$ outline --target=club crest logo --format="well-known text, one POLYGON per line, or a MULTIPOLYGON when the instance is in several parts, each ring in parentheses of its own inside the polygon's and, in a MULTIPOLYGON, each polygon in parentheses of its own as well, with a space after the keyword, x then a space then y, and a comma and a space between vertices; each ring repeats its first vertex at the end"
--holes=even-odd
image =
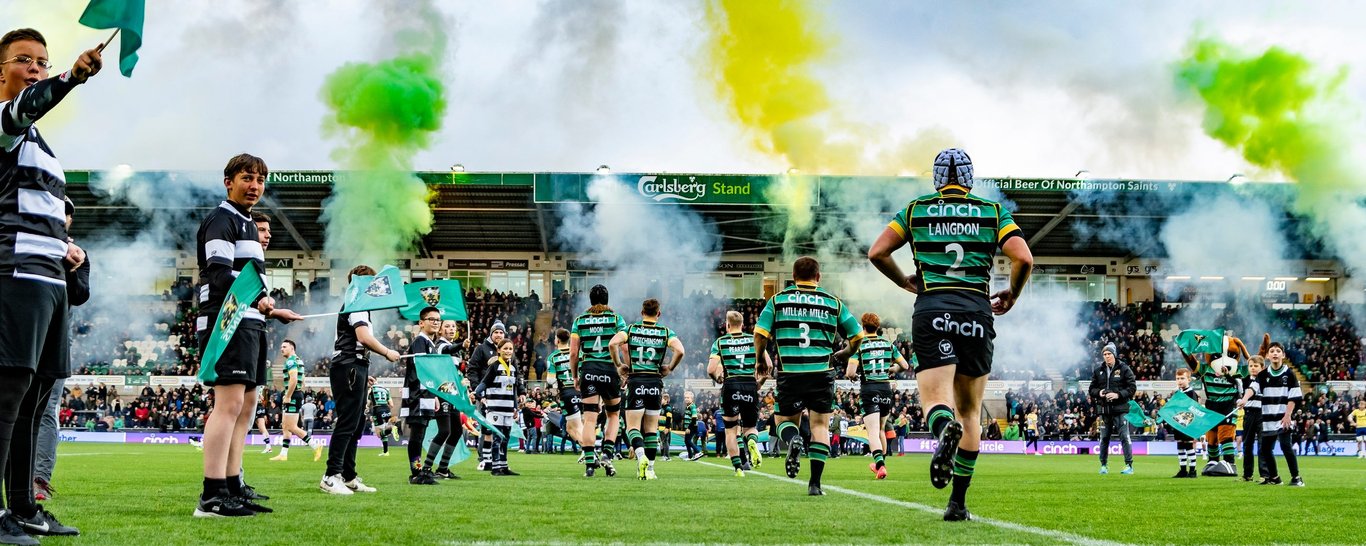
POLYGON ((439 287, 433 286, 421 288, 419 292, 423 300, 430 306, 437 306, 441 299, 441 291, 439 287))
POLYGON ((1174 421, 1181 426, 1188 426, 1195 420, 1195 415, 1189 411, 1182 411, 1175 414, 1174 421))
POLYGON ((438 391, 443 393, 452 394, 458 394, 458 389, 454 382, 445 382, 438 387, 438 391))
POLYGON ((232 323, 234 317, 238 312, 240 304, 235 294, 229 293, 222 306, 222 310, 220 313, 220 320, 219 327, 220 331, 227 331, 232 323))
POLYGON ((389 296, 393 293, 393 289, 387 276, 378 276, 368 284, 365 290, 366 295, 377 298, 389 296))
POLYGON ((1206 335, 1198 334, 1193 334, 1195 341, 1197 346, 1203 345, 1204 341, 1207 337, 1206 335))

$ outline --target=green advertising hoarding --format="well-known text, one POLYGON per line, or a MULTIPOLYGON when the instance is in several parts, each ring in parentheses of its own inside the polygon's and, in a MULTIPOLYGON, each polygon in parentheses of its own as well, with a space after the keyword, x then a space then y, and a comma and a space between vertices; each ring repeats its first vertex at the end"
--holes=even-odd
POLYGON ((663 204, 724 205, 750 205, 779 204, 805 198, 810 203, 817 187, 816 177, 783 177, 764 175, 653 174, 615 174, 607 175, 560 173, 536 175, 534 198, 537 203, 596 202, 589 190, 594 181, 614 182, 633 191, 651 202, 663 204))

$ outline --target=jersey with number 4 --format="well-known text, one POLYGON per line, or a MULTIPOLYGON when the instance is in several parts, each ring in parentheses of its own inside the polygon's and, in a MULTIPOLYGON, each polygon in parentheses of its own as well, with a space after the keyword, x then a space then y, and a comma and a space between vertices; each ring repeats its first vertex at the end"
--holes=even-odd
POLYGON ((571 335, 579 338, 580 344, 580 368, 587 365, 595 365, 613 368, 609 344, 615 334, 626 329, 626 324, 619 314, 609 310, 597 313, 590 312, 582 314, 575 319, 570 329, 571 335))
POLYGON ((776 367, 779 373, 824 373, 832 370, 830 361, 838 339, 855 340, 863 335, 858 321, 840 299, 819 288, 815 283, 800 282, 776 294, 766 302, 754 329, 756 336, 764 336, 774 340, 778 356, 776 367))

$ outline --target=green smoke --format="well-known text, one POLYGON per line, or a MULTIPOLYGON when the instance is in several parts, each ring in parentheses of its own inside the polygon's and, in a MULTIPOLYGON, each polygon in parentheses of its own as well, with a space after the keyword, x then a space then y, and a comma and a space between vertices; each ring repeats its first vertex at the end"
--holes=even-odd
POLYGON ((414 53, 374 63, 347 63, 326 78, 320 95, 332 111, 324 124, 326 132, 345 143, 332 154, 347 173, 339 173, 321 216, 327 227, 325 249, 329 257, 352 263, 364 262, 374 266, 410 249, 421 236, 430 232, 432 224, 428 187, 412 175, 414 154, 428 146, 433 133, 439 130, 446 106, 445 88, 437 72, 439 64, 433 55, 414 53))
POLYGON ((1358 235, 1366 226, 1366 211, 1358 202, 1366 193, 1366 186, 1354 150, 1358 149, 1352 128, 1355 109, 1341 94, 1347 75, 1345 67, 1325 74, 1303 56, 1279 47, 1271 47, 1259 54, 1246 54, 1212 37, 1191 41, 1188 57, 1176 64, 1176 82, 1181 89, 1194 92, 1206 106, 1203 127, 1207 134, 1236 150, 1252 165, 1284 174, 1296 184, 1292 209, 1309 220, 1314 234, 1323 239, 1352 270, 1366 271, 1366 245, 1358 235))

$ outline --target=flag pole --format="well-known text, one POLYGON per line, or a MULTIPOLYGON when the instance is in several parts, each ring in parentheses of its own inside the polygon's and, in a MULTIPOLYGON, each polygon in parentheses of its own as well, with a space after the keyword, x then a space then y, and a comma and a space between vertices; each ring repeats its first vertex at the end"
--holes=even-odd
POLYGON ((114 32, 111 35, 108 40, 107 40, 98 47, 96 51, 102 53, 105 48, 109 45, 118 34, 120 30, 119 28, 115 28, 114 32))
POLYGON ((315 318, 321 317, 336 316, 340 314, 339 312, 329 312, 327 313, 321 313, 305 315, 302 315, 298 318, 302 319, 315 318))

